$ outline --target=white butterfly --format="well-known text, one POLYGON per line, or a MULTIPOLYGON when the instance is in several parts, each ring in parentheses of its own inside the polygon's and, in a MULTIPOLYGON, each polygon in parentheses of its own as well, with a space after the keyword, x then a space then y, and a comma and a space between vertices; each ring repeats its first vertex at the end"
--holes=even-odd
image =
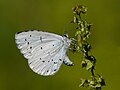
POLYGON ((66 35, 62 36, 51 33, 45 32, 35 30, 33 31, 22 32, 15 34, 16 43, 19 50, 20 48, 20 51, 24 56, 27 60, 28 58, 28 63, 30 67, 34 72, 44 76, 53 75, 58 71, 62 63, 66 64, 64 65, 72 66, 73 64, 69 59, 67 55, 66 54, 67 51, 70 45, 71 41, 72 40, 68 39, 68 36, 66 35))

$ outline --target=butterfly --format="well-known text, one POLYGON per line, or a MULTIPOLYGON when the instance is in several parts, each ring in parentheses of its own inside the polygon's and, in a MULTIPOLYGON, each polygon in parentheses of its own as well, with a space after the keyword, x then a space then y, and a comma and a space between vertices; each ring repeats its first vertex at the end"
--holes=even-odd
POLYGON ((15 41, 17 45, 17 47, 23 55, 28 61, 28 64, 31 69, 36 73, 40 75, 46 76, 53 75, 58 71, 62 64, 63 63, 68 66, 73 66, 73 64, 69 59, 69 58, 66 53, 70 46, 71 40, 69 39, 67 34, 66 34, 62 36, 56 34, 40 31, 35 30, 31 31, 19 32, 15 34, 15 41))

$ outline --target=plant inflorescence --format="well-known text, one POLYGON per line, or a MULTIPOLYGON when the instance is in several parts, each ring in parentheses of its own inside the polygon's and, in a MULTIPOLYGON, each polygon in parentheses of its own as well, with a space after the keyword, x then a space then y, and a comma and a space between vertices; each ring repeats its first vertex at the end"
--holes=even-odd
POLYGON ((95 74, 95 72, 96 60, 95 56, 90 53, 90 51, 92 48, 92 46, 87 42, 89 41, 87 41, 89 37, 91 34, 90 30, 92 25, 93 24, 88 23, 82 16, 82 15, 86 15, 87 9, 87 7, 82 5, 76 5, 76 6, 72 8, 74 15, 74 17, 72 21, 70 22, 74 24, 75 24, 75 30, 76 30, 74 38, 71 38, 72 44, 71 42, 71 47, 73 52, 79 52, 83 54, 83 61, 82 59, 81 64, 82 68, 86 68, 86 70, 88 70, 91 74, 90 78, 89 79, 85 79, 81 78, 81 82, 80 87, 86 87, 90 89, 91 90, 101 90, 103 85, 104 86, 105 86, 105 82, 102 76, 98 74, 95 74))

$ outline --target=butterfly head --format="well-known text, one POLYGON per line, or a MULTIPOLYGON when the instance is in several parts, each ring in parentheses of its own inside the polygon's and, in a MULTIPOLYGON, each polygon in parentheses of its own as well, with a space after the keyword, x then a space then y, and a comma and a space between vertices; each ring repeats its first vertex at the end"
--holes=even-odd
POLYGON ((64 34, 63 37, 63 41, 67 48, 70 46, 71 41, 68 37, 68 34, 64 34))
POLYGON ((64 34, 63 37, 68 38, 68 34, 64 34))

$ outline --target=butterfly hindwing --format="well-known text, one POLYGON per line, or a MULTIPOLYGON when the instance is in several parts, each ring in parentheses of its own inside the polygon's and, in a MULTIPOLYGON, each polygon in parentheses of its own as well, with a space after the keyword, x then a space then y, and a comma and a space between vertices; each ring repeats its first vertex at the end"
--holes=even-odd
MULTIPOLYGON (((62 43, 60 43, 56 42, 56 46, 53 48, 49 50, 37 51, 41 53, 38 53, 38 56, 37 53, 38 52, 35 52, 32 58, 28 60, 29 65, 32 70, 37 73, 41 75, 47 76, 48 75, 52 75, 58 71, 60 67, 63 62, 63 59, 65 55, 65 52, 63 51, 64 49, 64 47, 62 47, 62 43)), ((49 48, 49 45, 48 46, 49 48)))

